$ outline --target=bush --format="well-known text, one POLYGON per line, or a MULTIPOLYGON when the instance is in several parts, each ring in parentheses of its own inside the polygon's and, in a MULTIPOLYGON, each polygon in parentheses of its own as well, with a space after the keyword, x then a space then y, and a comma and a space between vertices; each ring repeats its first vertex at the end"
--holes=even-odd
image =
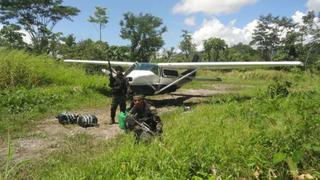
POLYGON ((0 59, 0 89, 1 89, 20 86, 29 87, 35 86, 46 85, 52 83, 52 81, 49 77, 44 76, 37 71, 39 70, 34 64, 34 62, 28 60, 32 57, 27 54, 20 51, 9 51, 11 52, 4 51, 0 51, 1 58, 0 59))
POLYGON ((36 56, 28 54, 22 51, 16 51, 0 50, 0 89, 20 87, 30 88, 47 86, 52 85, 73 85, 86 87, 93 88, 97 90, 101 89, 105 85, 107 81, 106 77, 96 75, 94 76, 89 76, 85 73, 84 69, 77 65, 73 66, 69 64, 59 62, 49 57, 45 56, 36 56))
POLYGON ((273 84, 269 85, 267 91, 267 96, 271 98, 278 98, 287 97, 289 93, 288 87, 289 88, 290 88, 292 84, 291 82, 287 81, 280 81, 276 80, 273 84))
POLYGON ((5 91, 1 92, 0 97, 1 101, 0 103, 0 107, 7 107, 10 114, 23 112, 30 111, 34 111, 35 107, 48 106, 55 104, 59 102, 62 102, 64 98, 63 96, 55 93, 50 93, 34 91, 30 91, 25 89, 18 89, 20 90, 10 91, 5 91))

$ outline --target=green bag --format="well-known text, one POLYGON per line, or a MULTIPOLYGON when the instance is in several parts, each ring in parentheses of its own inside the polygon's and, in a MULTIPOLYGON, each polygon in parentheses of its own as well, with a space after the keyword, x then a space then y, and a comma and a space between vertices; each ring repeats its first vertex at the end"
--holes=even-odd
POLYGON ((126 120, 125 122, 127 115, 127 113, 122 112, 118 115, 118 119, 119 127, 122 129, 126 129, 126 120))

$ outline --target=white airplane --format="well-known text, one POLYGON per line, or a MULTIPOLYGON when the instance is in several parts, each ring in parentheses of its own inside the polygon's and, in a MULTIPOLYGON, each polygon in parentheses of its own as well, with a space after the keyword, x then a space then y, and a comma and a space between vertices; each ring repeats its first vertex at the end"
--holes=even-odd
MULTIPOLYGON (((124 74, 128 81, 131 89, 134 93, 146 95, 154 95, 173 92, 180 88, 185 84, 193 80, 195 76, 197 71, 201 69, 225 69, 248 68, 275 67, 284 66, 303 66, 303 63, 299 61, 281 61, 277 62, 271 61, 266 62, 262 61, 258 62, 190 62, 168 63, 138 63, 130 62, 114 61, 110 61, 110 64, 114 66, 119 66, 128 67, 124 74), (180 74, 177 70, 180 69, 185 69, 185 71, 180 74)), ((63 62, 81 63, 94 64, 108 65, 108 61, 86 60, 75 60, 67 59, 63 62)))

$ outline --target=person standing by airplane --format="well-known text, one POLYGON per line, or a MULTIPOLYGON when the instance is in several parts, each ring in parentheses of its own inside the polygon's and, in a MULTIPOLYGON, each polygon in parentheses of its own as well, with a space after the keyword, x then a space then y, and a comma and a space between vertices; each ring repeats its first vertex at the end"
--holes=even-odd
POLYGON ((109 87, 113 88, 112 89, 112 95, 111 114, 111 119, 109 124, 111 125, 115 123, 115 118, 116 112, 118 105, 120 106, 120 110, 121 112, 125 112, 126 110, 126 104, 127 86, 127 82, 123 74, 123 70, 121 66, 115 68, 116 70, 116 75, 114 78, 110 72, 110 80, 109 87))

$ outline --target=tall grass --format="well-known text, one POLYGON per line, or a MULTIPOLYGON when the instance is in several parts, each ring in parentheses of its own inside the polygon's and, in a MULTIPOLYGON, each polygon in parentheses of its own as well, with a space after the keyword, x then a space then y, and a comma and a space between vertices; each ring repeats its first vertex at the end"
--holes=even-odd
POLYGON ((7 155, 5 158, 5 159, 0 158, 0 162, 4 163, 3 164, 3 166, 0 166, 0 180, 6 180, 11 178, 13 174, 15 174, 18 169, 22 166, 28 162, 29 161, 23 161, 18 163, 14 163, 13 161, 14 149, 13 145, 11 144, 11 140, 10 135, 8 130, 7 141, 7 155), (2 162, 3 161, 5 162, 2 162))
POLYGON ((88 76, 82 68, 81 70, 81 66, 69 66, 62 62, 56 60, 49 57, 40 55, 40 56, 31 55, 22 51, 11 51, 0 49, 0 88, 25 87, 35 87, 53 85, 78 85, 86 87, 102 87, 106 79, 100 76, 88 76))
POLYGON ((4 134, 7 129, 11 129, 13 136, 17 136, 19 132, 23 132, 34 125, 33 121, 36 121, 49 115, 56 114, 60 111, 75 108, 91 106, 103 106, 106 102, 102 94, 108 94, 109 90, 106 85, 108 78, 97 75, 87 75, 81 66, 75 66, 64 63, 43 55, 38 56, 32 55, 22 51, 12 51, 0 49, 0 134, 4 134))
POLYGON ((265 88, 267 86, 266 82, 277 80, 282 80, 284 79, 292 82, 301 81, 303 76, 300 74, 304 73, 298 69, 293 69, 290 71, 282 71, 262 69, 258 69, 254 70, 235 70, 231 71, 231 70, 226 71, 218 70, 204 70, 197 72, 197 77, 213 78, 211 79, 217 78, 221 78, 221 81, 212 81, 209 83, 204 83, 200 81, 193 81, 185 86, 183 88, 194 88, 192 89, 199 88, 203 88, 210 89, 214 88, 214 85, 227 84, 238 85, 238 91, 239 89, 239 85, 258 85, 265 88))

